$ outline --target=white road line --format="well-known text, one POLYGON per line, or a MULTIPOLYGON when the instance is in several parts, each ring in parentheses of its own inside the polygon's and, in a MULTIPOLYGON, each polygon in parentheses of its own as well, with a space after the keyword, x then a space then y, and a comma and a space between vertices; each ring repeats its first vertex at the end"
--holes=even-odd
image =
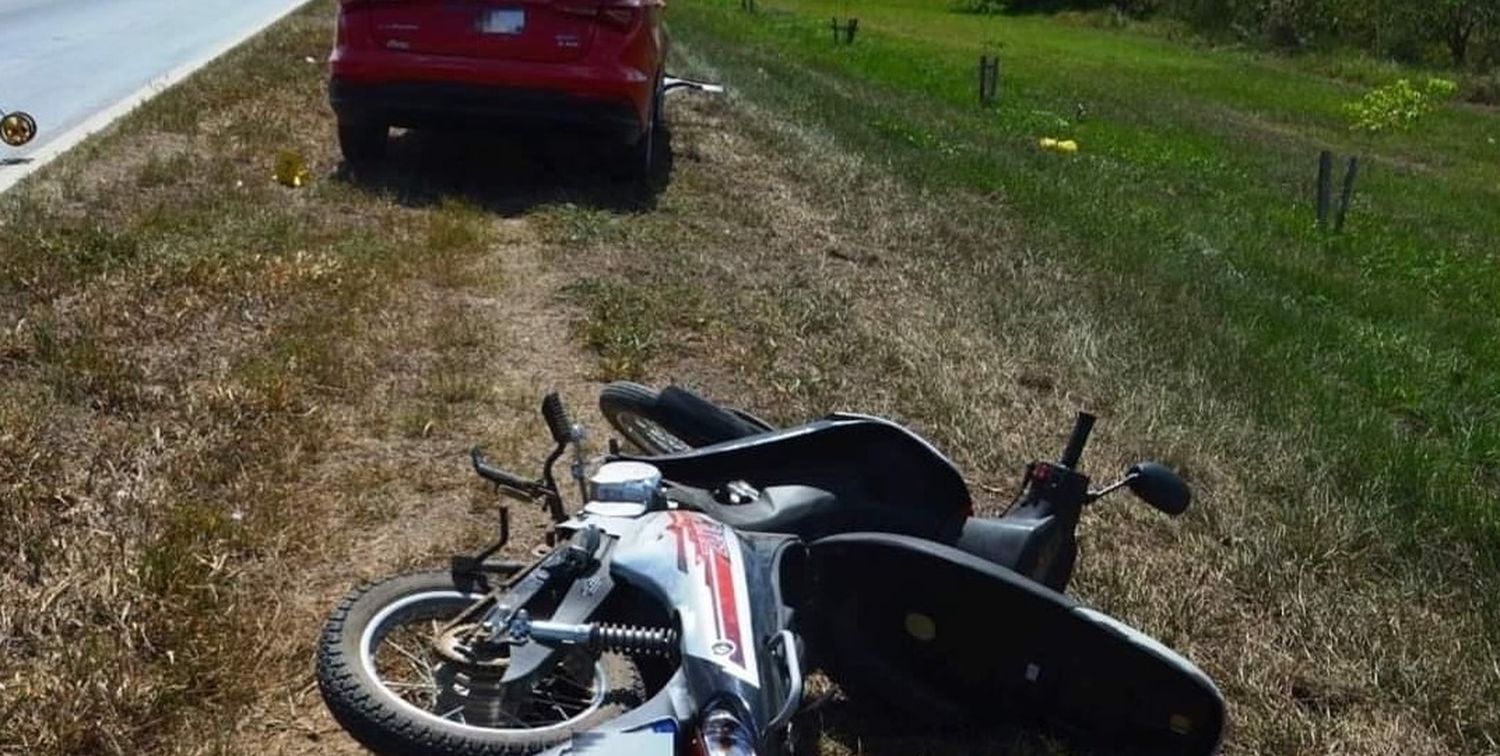
POLYGON ((243 43, 312 0, 289 0, 262 20, 248 26, 242 33, 211 49, 205 54, 173 69, 110 106, 100 111, 30 155, 29 162, 7 166, 0 170, 0 193, 7 191, 24 178, 95 133, 101 131, 142 104, 184 79, 199 69, 243 43))

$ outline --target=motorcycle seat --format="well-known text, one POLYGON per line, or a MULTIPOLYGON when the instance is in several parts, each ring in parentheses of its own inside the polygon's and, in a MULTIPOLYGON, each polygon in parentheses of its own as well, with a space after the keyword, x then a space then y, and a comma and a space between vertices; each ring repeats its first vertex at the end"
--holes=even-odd
POLYGON ((955 540, 972 506, 967 486, 952 463, 923 439, 903 427, 882 419, 857 415, 835 415, 805 425, 767 432, 669 455, 615 457, 655 465, 667 481, 706 492, 743 479, 761 491, 760 501, 727 506, 706 495, 695 499, 692 505, 740 529, 764 532, 788 532, 808 537, 835 532, 840 526, 955 540))
POLYGON ((675 486, 669 489, 668 497, 704 513, 741 531, 792 534, 807 540, 834 532, 844 519, 837 497, 824 490, 804 485, 785 485, 764 488, 754 500, 736 504, 724 503, 706 491, 675 486))

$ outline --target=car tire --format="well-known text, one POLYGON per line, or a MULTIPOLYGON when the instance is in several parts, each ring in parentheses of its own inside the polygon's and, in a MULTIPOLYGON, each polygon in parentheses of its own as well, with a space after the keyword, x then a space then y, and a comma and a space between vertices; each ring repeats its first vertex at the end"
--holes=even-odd
POLYGON ((620 176, 624 180, 635 182, 651 182, 657 177, 666 149, 666 134, 662 115, 664 99, 663 83, 659 76, 652 104, 652 111, 644 133, 628 148, 627 154, 623 157, 620 176))
POLYGON ((387 148, 389 127, 384 123, 372 119, 358 118, 341 118, 338 122, 338 136, 340 148, 346 162, 352 165, 369 163, 383 157, 387 148))

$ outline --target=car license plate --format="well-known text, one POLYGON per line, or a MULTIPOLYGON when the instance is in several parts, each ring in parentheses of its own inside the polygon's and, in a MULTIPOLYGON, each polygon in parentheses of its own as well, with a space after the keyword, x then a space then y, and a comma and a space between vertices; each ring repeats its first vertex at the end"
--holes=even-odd
POLYGON ((523 31, 525 23, 525 9, 492 9, 482 13, 480 19, 480 32, 487 34, 518 35, 523 31))

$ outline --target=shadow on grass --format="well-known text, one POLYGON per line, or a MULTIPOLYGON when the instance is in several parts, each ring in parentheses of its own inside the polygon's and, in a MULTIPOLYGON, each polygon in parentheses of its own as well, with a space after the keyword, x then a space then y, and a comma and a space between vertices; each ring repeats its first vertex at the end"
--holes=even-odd
POLYGON ((796 737, 795 750, 799 753, 856 753, 863 756, 1075 756, 1098 753, 1079 744, 1069 745, 1036 731, 998 723, 986 728, 933 728, 915 724, 905 714, 876 705, 861 704, 840 697, 798 715, 794 727, 796 737))
POLYGON ((673 162, 670 133, 662 141, 655 171, 647 180, 622 178, 620 174, 626 148, 621 145, 577 134, 515 133, 426 129, 393 132, 386 155, 370 166, 341 163, 334 176, 371 191, 392 195, 401 204, 414 207, 434 205, 448 199, 460 199, 501 215, 518 215, 541 205, 563 202, 614 212, 640 212, 654 209, 657 198, 669 181, 673 162))

